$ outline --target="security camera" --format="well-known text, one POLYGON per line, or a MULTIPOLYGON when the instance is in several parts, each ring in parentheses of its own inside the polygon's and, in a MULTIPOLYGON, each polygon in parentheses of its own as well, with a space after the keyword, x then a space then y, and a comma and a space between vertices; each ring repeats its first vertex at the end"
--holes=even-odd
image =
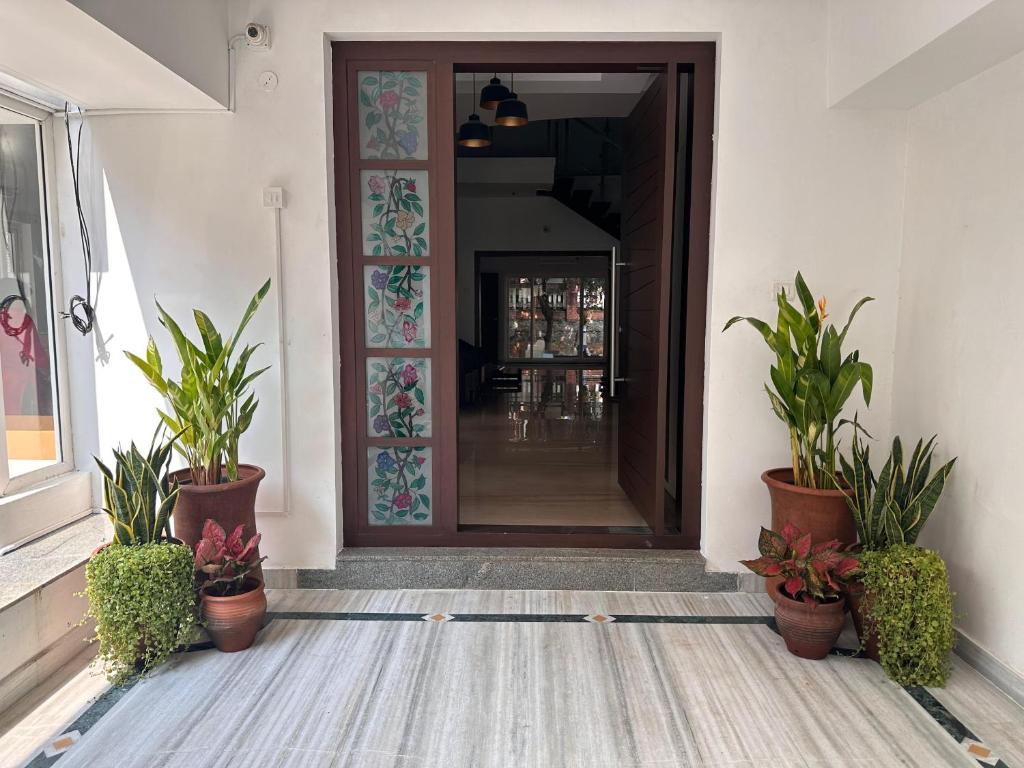
POLYGON ((266 49, 270 47, 270 27, 266 25, 255 22, 248 22, 245 27, 245 39, 248 47, 266 49))

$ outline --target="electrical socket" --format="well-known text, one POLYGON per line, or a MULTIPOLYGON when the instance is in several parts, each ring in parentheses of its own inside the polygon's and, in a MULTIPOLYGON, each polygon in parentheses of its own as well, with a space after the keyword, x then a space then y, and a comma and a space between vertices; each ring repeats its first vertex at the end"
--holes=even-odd
POLYGON ((262 203, 264 208, 283 208, 283 189, 280 187, 267 187, 262 189, 262 203))
POLYGON ((788 300, 792 301, 796 299, 795 283, 787 281, 781 281, 777 280, 772 283, 771 295, 770 297, 773 302, 777 300, 778 295, 783 292, 788 300))

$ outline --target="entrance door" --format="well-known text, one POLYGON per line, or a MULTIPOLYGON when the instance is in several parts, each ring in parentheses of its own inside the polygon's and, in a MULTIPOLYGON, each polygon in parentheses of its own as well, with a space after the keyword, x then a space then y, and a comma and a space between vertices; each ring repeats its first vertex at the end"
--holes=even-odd
POLYGON ((704 312, 710 207, 715 43, 449 42, 358 42, 332 43, 334 156, 338 256, 343 543, 358 546, 506 546, 696 548, 699 544, 704 312), (628 190, 622 224, 621 285, 621 484, 649 524, 650 532, 538 532, 491 533, 460 526, 458 511, 458 332, 456 310, 455 132, 466 116, 454 114, 454 77, 457 72, 658 72, 653 84, 632 115, 626 141, 628 190), (686 260, 684 437, 680 468, 686 486, 681 526, 667 526, 664 515, 666 362, 672 221, 671 210, 678 73, 684 68, 693 77, 689 217, 686 260))
POLYGON ((618 445, 618 483, 654 532, 663 532, 665 438, 668 307, 668 284, 670 273, 672 186, 667 158, 672 157, 673 137, 667 129, 669 115, 674 115, 674 89, 668 87, 669 75, 659 73, 626 120, 623 142, 623 174, 621 252, 615 263, 619 326, 615 345, 617 359, 612 373, 619 402, 618 445))

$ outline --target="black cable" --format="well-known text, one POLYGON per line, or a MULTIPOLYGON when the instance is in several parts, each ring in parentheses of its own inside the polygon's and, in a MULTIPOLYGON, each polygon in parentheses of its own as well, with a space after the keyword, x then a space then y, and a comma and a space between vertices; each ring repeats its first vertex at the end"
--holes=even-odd
POLYGON ((75 203, 78 216, 85 271, 85 297, 77 294, 70 299, 68 311, 60 313, 63 318, 70 319, 75 328, 83 335, 88 334, 93 328, 95 312, 92 303, 92 263, 91 242, 86 217, 82 207, 79 178, 81 136, 84 119, 79 108, 80 120, 75 141, 73 143, 69 115, 70 105, 65 101, 64 116, 75 203))

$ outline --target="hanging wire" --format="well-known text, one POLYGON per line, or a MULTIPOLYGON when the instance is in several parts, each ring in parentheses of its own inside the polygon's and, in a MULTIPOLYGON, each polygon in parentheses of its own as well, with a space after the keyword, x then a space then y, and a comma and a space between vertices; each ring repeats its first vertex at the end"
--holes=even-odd
POLYGON ((92 300, 92 257, 90 236, 86 217, 82 207, 80 185, 81 138, 84 121, 82 110, 78 108, 79 122, 76 137, 73 142, 70 120, 70 105, 65 101, 64 116, 75 204, 78 216, 79 228, 83 254, 86 288, 84 297, 78 294, 71 297, 68 311, 59 313, 62 318, 69 319, 75 328, 83 335, 87 335, 93 328, 95 315, 92 300))

